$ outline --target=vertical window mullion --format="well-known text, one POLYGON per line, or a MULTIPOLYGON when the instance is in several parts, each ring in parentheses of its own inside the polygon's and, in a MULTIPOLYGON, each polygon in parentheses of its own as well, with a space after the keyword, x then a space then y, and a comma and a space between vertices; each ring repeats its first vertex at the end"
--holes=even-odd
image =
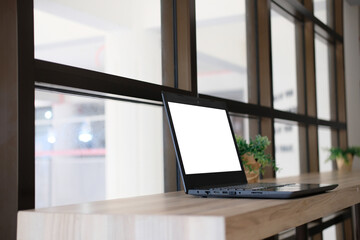
MULTIPOLYGON (((257 50, 257 63, 258 65, 257 70, 258 70, 257 74, 259 85, 258 83, 259 104, 263 106, 273 107, 272 86, 271 56, 271 46, 270 15, 270 0, 258 0, 256 6, 257 7, 255 16, 257 17, 256 22, 257 29, 256 40, 258 49, 257 50)), ((274 122, 273 118, 260 118, 259 127, 260 134, 264 136, 268 136, 269 140, 271 141, 271 145, 267 151, 274 156, 275 152, 275 147, 274 126, 274 122)), ((263 177, 274 177, 276 173, 268 171, 268 173, 263 177)))
MULTIPOLYGON (((178 88, 177 60, 177 30, 176 23, 177 25, 176 16, 177 16, 176 9, 176 0, 172 1, 161 1, 161 9, 162 53, 162 77, 163 85, 169 86, 173 86, 174 88, 178 88)), ((179 189, 179 179, 176 164, 175 154, 167 119, 166 114, 163 109, 163 127, 164 169, 164 192, 175 191, 179 189)))
POLYGON ((257 8, 258 16, 258 24, 259 58, 258 57, 259 65, 259 75, 260 101, 260 105, 269 107, 273 107, 272 94, 272 84, 271 75, 272 77, 271 68, 271 48, 270 15, 270 0, 259 0, 257 5, 258 9, 257 8))
MULTIPOLYGON (((191 25, 192 25, 191 21, 196 21, 190 17, 191 12, 190 12, 192 8, 190 6, 191 4, 195 4, 194 1, 186 0, 184 1, 176 1, 176 7, 177 37, 177 42, 178 70, 178 87, 183 90, 194 91, 193 87, 192 70, 192 65, 194 64, 192 55, 194 54, 193 51, 196 51, 196 44, 194 47, 191 38, 191 34, 195 34, 191 30, 191 25)), ((197 94, 197 92, 193 92, 193 94, 197 94)))
MULTIPOLYGON (((307 111, 306 115, 313 117, 317 117, 316 96, 316 90, 315 67, 315 54, 314 41, 315 37, 314 30, 314 23, 306 18, 304 25, 305 45, 305 55, 306 63, 305 61, 306 74, 306 83, 307 111)), ((309 172, 318 172, 319 168, 318 161, 318 146, 317 125, 307 125, 307 141, 309 172)), ((305 0, 304 5, 309 11, 313 12, 313 0, 305 0)))
POLYGON ((35 139, 34 135, 35 131, 34 114, 34 84, 36 79, 34 79, 34 41, 33 8, 33 1, 17 1, 18 27, 18 128, 18 176, 18 210, 35 208, 35 148, 35 139))
POLYGON ((259 72, 259 50, 258 27, 257 1, 250 0, 246 0, 246 34, 247 42, 246 40, 247 46, 247 66, 248 88, 248 102, 255 104, 260 104, 260 95, 259 72))

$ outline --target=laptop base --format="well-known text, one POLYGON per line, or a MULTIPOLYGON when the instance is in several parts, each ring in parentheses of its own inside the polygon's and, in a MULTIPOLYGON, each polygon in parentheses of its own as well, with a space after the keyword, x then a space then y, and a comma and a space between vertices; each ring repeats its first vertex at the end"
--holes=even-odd
MULTIPOLYGON (((337 184, 298 184, 294 183, 292 184, 276 185, 262 188, 256 187, 260 185, 258 185, 254 188, 245 189, 233 188, 219 188, 199 189, 189 190, 187 194, 204 197, 235 198, 258 198, 281 199, 286 199, 300 197, 322 193, 333 189, 337 187, 337 184)), ((252 184, 247 184, 248 186, 252 184)))

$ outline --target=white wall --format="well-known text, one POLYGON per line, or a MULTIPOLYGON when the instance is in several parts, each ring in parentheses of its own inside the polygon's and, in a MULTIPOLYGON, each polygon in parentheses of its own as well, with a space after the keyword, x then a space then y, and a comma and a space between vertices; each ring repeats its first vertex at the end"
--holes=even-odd
MULTIPOLYGON (((349 146, 360 146, 360 130, 359 126, 360 114, 360 31, 360 7, 351 5, 346 1, 344 1, 344 43, 345 65, 346 92, 347 110, 348 142, 349 146)), ((358 158, 354 163, 354 168, 360 169, 360 162, 358 158)))

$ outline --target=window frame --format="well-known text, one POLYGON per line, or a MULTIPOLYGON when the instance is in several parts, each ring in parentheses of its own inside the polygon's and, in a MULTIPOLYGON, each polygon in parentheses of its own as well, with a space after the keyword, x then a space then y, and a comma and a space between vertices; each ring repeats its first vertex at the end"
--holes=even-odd
MULTIPOLYGON (((182 1, 161 1, 162 17, 163 82, 172 83, 174 87, 158 85, 141 81, 44 61, 34 58, 33 1, 18 1, 18 45, 19 67, 19 168, 18 172, 19 176, 19 201, 18 205, 20 210, 34 208, 35 191, 34 128, 34 107, 33 102, 35 89, 46 89, 51 91, 76 93, 86 96, 93 96, 107 98, 122 99, 122 96, 148 101, 161 102, 161 91, 166 91, 225 101, 230 112, 252 115, 259 118, 259 133, 269 135, 269 140, 274 141, 274 119, 294 121, 307 126, 306 142, 308 158, 310 162, 308 171, 316 171, 318 167, 310 165, 316 162, 318 155, 317 150, 313 149, 309 140, 313 136, 317 139, 316 130, 319 125, 331 127, 336 130, 339 146, 346 146, 346 133, 344 72, 343 65, 343 44, 341 11, 336 10, 335 17, 335 29, 331 29, 313 15, 311 7, 312 0, 305 0, 304 5, 296 0, 283 1, 279 0, 260 0, 256 1, 246 0, 248 15, 247 26, 256 28, 247 36, 253 38, 247 41, 254 40, 255 54, 248 57, 248 62, 254 64, 251 68, 251 78, 257 81, 257 104, 246 103, 199 94, 197 90, 196 41, 196 33, 195 2, 190 0, 182 1), (301 41, 304 45, 305 78, 304 87, 305 114, 285 112, 273 108, 271 62, 271 43, 269 30, 271 3, 276 5, 295 17, 301 19, 304 25, 304 35, 301 41), (314 65, 313 45, 315 31, 335 42, 335 78, 337 89, 337 119, 329 121, 318 119, 316 115, 316 94, 308 91, 314 83, 314 65), (308 62, 308 58, 313 61, 308 62)), ((270 152, 275 153, 273 143, 270 152)), ((170 156, 174 157, 170 150, 166 150, 170 156)), ((167 177, 173 176, 170 172, 167 177)), ((171 163, 172 168, 176 167, 171 163)))

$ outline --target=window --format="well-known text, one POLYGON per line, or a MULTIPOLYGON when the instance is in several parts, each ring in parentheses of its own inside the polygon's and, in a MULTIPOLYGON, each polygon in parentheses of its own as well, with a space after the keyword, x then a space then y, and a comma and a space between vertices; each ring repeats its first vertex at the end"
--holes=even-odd
POLYGON ((328 0, 315 0, 313 1, 314 7, 314 15, 320 20, 324 23, 326 24, 328 19, 327 14, 327 4, 328 0))
POLYGON ((230 118, 232 123, 232 127, 235 135, 243 138, 248 142, 250 138, 254 140, 255 136, 259 134, 258 126, 259 122, 259 119, 253 116, 246 116, 233 113, 230 113, 230 118))
POLYGON ((329 26, 329 27, 333 27, 333 8, 334 0, 313 0, 314 9, 314 13, 315 17, 316 17, 325 24, 329 26))
POLYGON ((297 83, 297 72, 296 65, 297 67, 296 56, 295 23, 282 15, 273 9, 271 11, 271 40, 272 56, 273 90, 273 105, 275 109, 292 112, 298 112, 297 83))
POLYGON ((161 29, 160 0, 154 0, 96 1, 92 1, 85 4, 79 1, 58 1, 52 0, 48 1, 34 0, 34 24, 35 46, 35 58, 48 61, 129 78, 135 79, 158 84, 162 84, 161 71, 161 29))
POLYGON ((325 40, 319 36, 316 36, 315 41, 315 55, 316 77, 316 85, 317 107, 317 114, 318 118, 329 120, 335 120, 336 117, 335 112, 335 108, 336 104, 334 101, 335 93, 334 72, 334 64, 332 60, 333 46, 325 40))
POLYGON ((31 152, 19 159, 19 186, 19 195, 29 208, 35 207, 29 199, 36 198, 36 207, 148 194, 178 189, 174 152, 172 148, 171 137, 167 132, 167 123, 163 116, 161 102, 161 91, 168 91, 221 100, 227 103, 235 133, 247 139, 259 133, 268 136, 273 145, 269 148, 281 170, 276 177, 288 176, 310 171, 318 171, 319 159, 323 158, 322 146, 329 146, 328 136, 331 131, 331 146, 346 146, 346 121, 336 115, 345 109, 344 98, 343 56, 336 51, 343 42, 342 29, 331 29, 335 16, 341 27, 341 8, 330 8, 339 1, 311 1, 299 2, 230 0, 225 2, 200 0, 194 1, 125 0, 82 4, 78 1, 35 0, 18 2, 19 20, 19 78, 29 88, 19 85, 25 93, 20 99, 29 109, 20 109, 23 122, 32 123, 20 135, 19 153, 31 152), (130 190, 123 186, 121 178, 131 173, 136 178, 130 190), (28 111, 33 104, 34 89, 35 85, 36 100, 34 110, 36 120, 29 116, 28 111), (151 169, 148 176, 140 176, 143 167, 151 169), (36 186, 29 184, 34 182, 32 170, 36 164, 36 186), (36 142, 36 153, 33 159, 29 159, 33 152, 32 144, 36 142), (70 189, 61 189, 71 178, 72 182, 70 189), (89 194, 89 184, 96 190, 89 194), (145 183, 151 186, 148 191, 144 190, 145 183), (30 33, 33 29, 35 39, 30 33), (72 196, 72 200, 63 197, 72 196))
POLYGON ((163 159, 162 110, 161 106, 93 98, 43 91, 36 91, 35 109, 36 117, 35 125, 36 149, 35 156, 36 176, 36 208, 116 198, 159 193, 164 191, 163 159))
POLYGON ((334 144, 334 140, 333 136, 336 136, 336 132, 335 132, 328 127, 320 126, 318 129, 318 135, 319 155, 319 171, 322 172, 331 171, 334 169, 333 166, 333 161, 328 161, 329 153, 329 149, 334 146, 336 146, 336 144, 334 144))
POLYGON ((198 92, 210 95, 244 102, 248 102, 247 58, 246 31, 246 16, 245 5, 246 1, 231 1, 223 2, 215 1, 197 0, 196 3, 196 24, 197 52, 198 92))
POLYGON ((277 177, 283 177, 290 176, 299 175, 301 171, 300 160, 300 150, 302 142, 300 142, 300 138, 299 133, 300 130, 298 124, 293 122, 276 120, 274 124, 275 138, 275 160, 279 170, 276 174, 277 177))

